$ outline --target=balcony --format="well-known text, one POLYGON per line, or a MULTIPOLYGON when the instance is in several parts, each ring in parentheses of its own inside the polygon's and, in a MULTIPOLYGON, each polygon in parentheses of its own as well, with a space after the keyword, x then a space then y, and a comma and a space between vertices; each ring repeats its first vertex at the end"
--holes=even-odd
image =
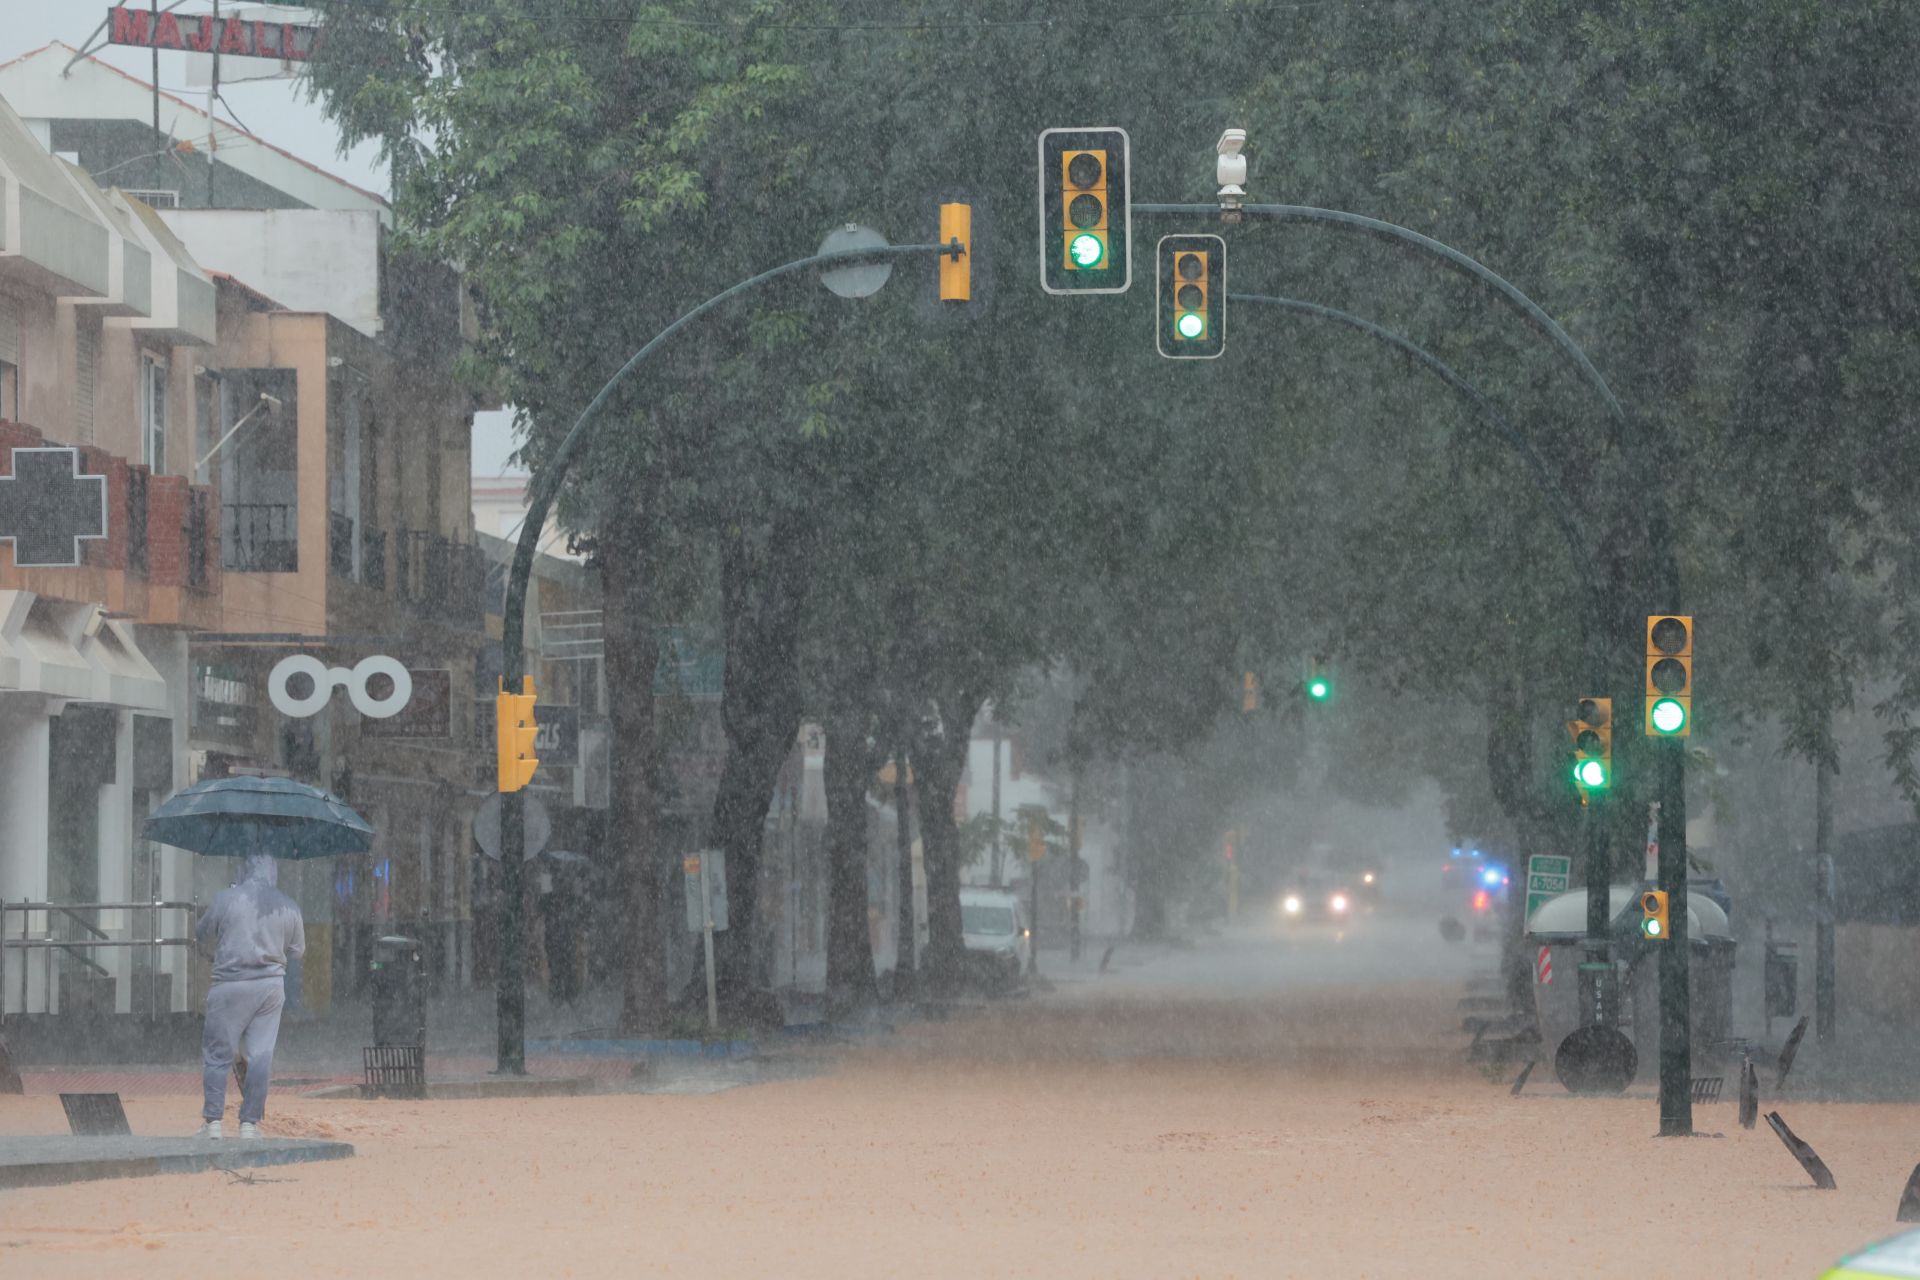
MULTIPOLYGON (((92 446, 79 446, 81 472, 104 476, 107 482, 107 537, 83 542, 79 566, 23 569, 13 565, 10 554, 0 554, 0 589, 26 590, 55 600, 100 604, 109 615, 155 625, 218 629, 220 579, 211 562, 210 489, 190 484, 186 476, 152 475, 149 469, 92 446)), ((0 423, 0 471, 11 466, 11 449, 49 446, 37 430, 20 424, 0 423)))
POLYGON ((480 548, 472 544, 457 543, 427 531, 403 530, 395 534, 396 597, 420 615, 452 626, 477 630, 482 626, 486 565, 480 548))
POLYGON ((223 532, 222 536, 223 568, 229 572, 258 573, 293 573, 298 571, 297 506, 289 503, 225 503, 222 508, 223 532))

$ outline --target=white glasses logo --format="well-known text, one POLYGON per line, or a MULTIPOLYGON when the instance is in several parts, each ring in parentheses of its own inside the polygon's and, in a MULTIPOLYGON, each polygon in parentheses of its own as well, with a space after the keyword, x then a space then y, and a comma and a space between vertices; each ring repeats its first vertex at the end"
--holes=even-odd
POLYGON ((298 654, 285 657, 274 666, 268 678, 268 694, 273 707, 292 719, 310 717, 321 711, 331 699, 335 687, 346 687, 351 704, 362 716, 385 720, 403 710, 412 696, 412 681, 409 672, 397 659, 386 655, 369 655, 351 668, 329 668, 312 655, 298 654), (393 688, 383 697, 374 697, 369 688, 375 675, 386 675, 393 688), (289 684, 297 674, 308 677, 310 692, 296 697, 289 684))

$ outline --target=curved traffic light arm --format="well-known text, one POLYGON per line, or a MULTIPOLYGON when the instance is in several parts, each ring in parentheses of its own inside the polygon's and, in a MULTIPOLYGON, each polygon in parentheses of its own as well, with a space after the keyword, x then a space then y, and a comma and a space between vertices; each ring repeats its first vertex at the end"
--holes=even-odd
POLYGON ((1485 426, 1517 452, 1534 475, 1537 485, 1567 544, 1576 574, 1580 577, 1590 613, 1597 608, 1589 556, 1563 490, 1547 468, 1541 456, 1482 392, 1445 362, 1407 338, 1352 313, 1298 299, 1258 294, 1228 293, 1229 302, 1270 305, 1348 326, 1411 356, 1461 394, 1481 416, 1485 426))
MULTIPOLYGON (((946 243, 872 247, 823 252, 779 266, 741 281, 686 312, 641 347, 607 381, 579 415, 531 486, 527 511, 514 552, 503 609, 502 687, 519 692, 525 674, 524 645, 525 604, 534 560, 547 515, 559 493, 569 467, 610 397, 641 363, 679 331, 714 308, 770 282, 809 268, 917 256, 957 256, 965 250, 957 239, 946 243)), ((496 999, 498 1074, 524 1074, 524 1014, 523 961, 520 930, 523 901, 522 859, 517 855, 524 845, 524 790, 501 793, 502 911, 496 999)))

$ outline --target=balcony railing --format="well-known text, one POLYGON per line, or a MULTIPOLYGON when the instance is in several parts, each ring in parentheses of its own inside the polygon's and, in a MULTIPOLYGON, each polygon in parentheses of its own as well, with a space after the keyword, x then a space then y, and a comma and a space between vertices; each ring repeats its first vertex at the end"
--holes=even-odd
POLYGON ((483 553, 477 546, 452 542, 438 534, 414 529, 396 532, 396 592, 400 599, 418 609, 424 615, 453 625, 478 627, 482 617, 486 567, 483 553))
POLYGON ((296 572, 298 568, 297 507, 292 504, 251 503, 225 503, 223 507, 223 568, 235 572, 296 572))
POLYGON ((208 549, 211 519, 211 493, 207 488, 197 486, 190 489, 183 531, 185 542, 187 586, 203 591, 210 586, 208 549))
POLYGON ((362 580, 371 588, 385 591, 388 582, 387 537, 386 532, 363 525, 361 529, 362 557, 362 580))
POLYGON ((341 512, 329 511, 329 571, 335 576, 353 579, 354 522, 351 517, 341 512))

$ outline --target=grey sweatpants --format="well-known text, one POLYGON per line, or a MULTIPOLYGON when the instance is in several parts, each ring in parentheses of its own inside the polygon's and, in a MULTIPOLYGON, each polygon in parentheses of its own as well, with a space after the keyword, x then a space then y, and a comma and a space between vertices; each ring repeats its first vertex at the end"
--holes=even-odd
POLYGON ((242 1123, 258 1123, 263 1117, 271 1077, 272 1059, 284 1001, 284 977, 272 977, 213 983, 207 997, 203 1042, 204 1120, 217 1120, 223 1115, 227 1077, 232 1069, 237 1048, 245 1056, 247 1067, 239 1116, 242 1123))

